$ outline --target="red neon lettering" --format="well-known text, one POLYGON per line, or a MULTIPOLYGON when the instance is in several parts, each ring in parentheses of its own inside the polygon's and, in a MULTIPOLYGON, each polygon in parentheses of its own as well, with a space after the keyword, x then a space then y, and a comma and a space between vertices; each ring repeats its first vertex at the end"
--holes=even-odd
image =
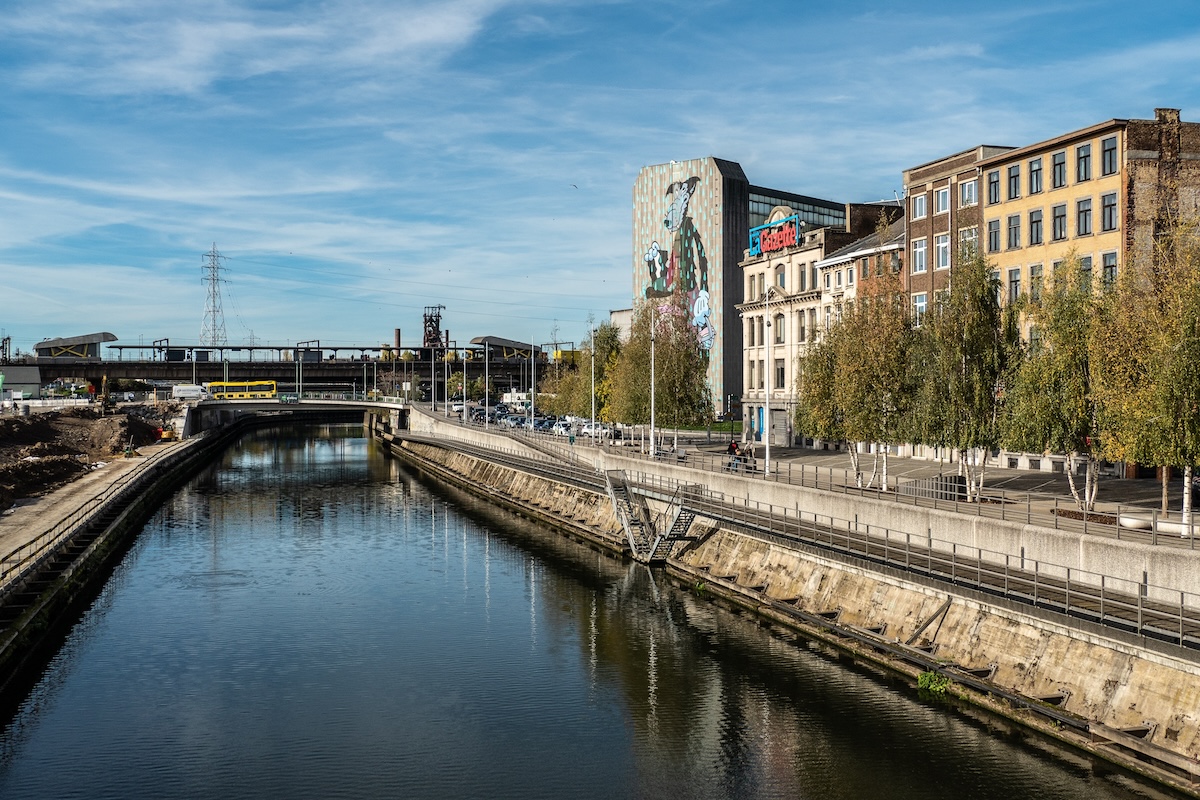
POLYGON ((789 222, 779 227, 764 232, 760 236, 760 248, 764 253, 784 248, 796 243, 796 228, 794 223, 789 222))

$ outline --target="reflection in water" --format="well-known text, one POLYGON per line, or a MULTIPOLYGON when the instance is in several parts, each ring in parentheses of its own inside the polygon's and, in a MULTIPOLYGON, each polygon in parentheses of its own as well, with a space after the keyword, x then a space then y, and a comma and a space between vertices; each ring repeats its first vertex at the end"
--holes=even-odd
POLYGON ((661 575, 570 542, 458 492, 429 486, 363 441, 354 427, 252 435, 184 489, 155 517, 0 737, 0 797, 521 797, 1117 798, 1139 796, 1128 780, 1032 737, 916 697, 907 686, 755 623, 663 581, 661 575))

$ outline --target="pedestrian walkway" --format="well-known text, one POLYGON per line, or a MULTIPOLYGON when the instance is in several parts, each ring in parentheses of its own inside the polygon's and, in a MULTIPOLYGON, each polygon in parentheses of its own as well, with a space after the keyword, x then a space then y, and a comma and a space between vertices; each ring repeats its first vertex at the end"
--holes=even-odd
POLYGON ((186 446, 184 442, 175 441, 139 447, 140 456, 129 458, 117 456, 107 462, 99 463, 87 474, 76 480, 36 497, 19 500, 16 505, 0 514, 0 559, 27 545, 73 516, 107 492, 123 478, 149 462, 160 457, 173 448, 186 446))
MULTIPOLYGON (((1074 504, 1067 476, 1063 474, 988 466, 984 474, 984 489, 1011 493, 1027 493, 1061 497, 1065 507, 1074 504)), ((1155 479, 1121 479, 1101 476, 1098 483, 1097 503, 1107 506, 1132 505, 1158 509, 1161 504, 1161 483, 1155 479)), ((800 464, 824 470, 847 471, 851 469, 850 456, 843 451, 771 446, 771 460, 777 465, 792 463, 797 470, 800 464)), ((943 475, 958 474, 957 464, 892 455, 888 459, 889 484, 943 475)), ((689 437, 689 446, 710 454, 723 454, 730 440, 724 438, 718 439, 714 433, 713 441, 700 443, 689 437)), ((1182 501, 1182 480, 1176 479, 1169 486, 1170 509, 1179 511, 1182 501)), ((870 454, 861 454, 859 468, 869 477, 874 456, 870 454)), ((755 454, 761 465, 765 458, 765 447, 758 442, 755 446, 755 454)), ((1076 485, 1079 491, 1083 491, 1083 476, 1077 476, 1076 485)))

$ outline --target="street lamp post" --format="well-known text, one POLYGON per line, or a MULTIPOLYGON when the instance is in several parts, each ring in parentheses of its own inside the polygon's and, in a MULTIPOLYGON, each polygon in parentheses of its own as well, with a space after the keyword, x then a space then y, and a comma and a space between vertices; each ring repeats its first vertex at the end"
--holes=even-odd
POLYGON ((590 394, 591 400, 591 429, 594 438, 596 427, 596 405, 595 382, 595 328, 592 327, 590 335, 591 373, 591 390, 590 394))
POLYGON ((775 377, 773 361, 773 344, 772 319, 770 309, 771 295, 777 291, 776 285, 772 284, 765 290, 766 310, 766 368, 767 374, 765 383, 766 387, 764 410, 765 417, 763 426, 765 438, 765 454, 764 477, 769 477, 771 468, 771 463, 770 459, 772 427, 770 403, 772 387, 775 377))
POLYGON ((652 458, 656 455, 655 436, 655 397, 656 393, 655 364, 655 343, 656 337, 653 305, 651 306, 650 315, 650 451, 652 458))
POLYGON ((484 395, 484 408, 485 430, 489 429, 490 425, 489 416, 489 381, 490 357, 489 344, 485 339, 485 372, 484 395))

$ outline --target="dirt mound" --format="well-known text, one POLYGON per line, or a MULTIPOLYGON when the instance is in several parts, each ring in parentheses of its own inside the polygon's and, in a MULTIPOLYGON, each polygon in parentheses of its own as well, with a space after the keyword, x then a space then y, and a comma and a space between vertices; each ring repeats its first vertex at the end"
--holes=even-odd
POLYGON ((129 409, 129 413, 102 415, 97 411, 83 406, 60 411, 0 419, 0 510, 9 507, 15 499, 37 495, 75 479, 85 472, 89 461, 110 459, 121 454, 129 447, 137 448, 158 441, 158 432, 170 410, 157 410, 147 407, 129 409))
POLYGON ((8 508, 18 499, 37 495, 56 487, 72 481, 88 471, 88 465, 75 456, 65 455, 56 455, 45 457, 18 461, 0 465, 0 509, 8 508))

